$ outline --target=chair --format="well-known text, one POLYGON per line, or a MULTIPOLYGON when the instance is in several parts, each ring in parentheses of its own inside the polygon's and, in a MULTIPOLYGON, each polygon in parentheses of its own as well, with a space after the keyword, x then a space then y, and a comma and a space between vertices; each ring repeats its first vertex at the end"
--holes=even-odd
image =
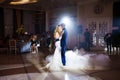
POLYGON ((10 40, 9 41, 9 46, 10 54, 13 50, 16 55, 17 50, 16 41, 17 40, 12 39, 10 40))

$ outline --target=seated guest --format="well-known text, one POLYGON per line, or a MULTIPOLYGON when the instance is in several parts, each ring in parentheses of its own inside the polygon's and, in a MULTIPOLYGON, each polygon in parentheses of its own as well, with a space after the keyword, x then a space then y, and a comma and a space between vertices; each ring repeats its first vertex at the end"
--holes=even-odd
POLYGON ((36 35, 32 35, 30 40, 31 42, 31 46, 30 44, 31 50, 31 52, 34 53, 38 53, 37 42, 37 36, 36 35))

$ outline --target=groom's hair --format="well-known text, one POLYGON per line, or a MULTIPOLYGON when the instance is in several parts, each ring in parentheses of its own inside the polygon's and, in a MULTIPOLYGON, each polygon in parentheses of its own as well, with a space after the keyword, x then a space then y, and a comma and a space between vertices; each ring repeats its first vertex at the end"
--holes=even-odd
POLYGON ((65 24, 63 23, 61 24, 62 28, 65 28, 65 24))

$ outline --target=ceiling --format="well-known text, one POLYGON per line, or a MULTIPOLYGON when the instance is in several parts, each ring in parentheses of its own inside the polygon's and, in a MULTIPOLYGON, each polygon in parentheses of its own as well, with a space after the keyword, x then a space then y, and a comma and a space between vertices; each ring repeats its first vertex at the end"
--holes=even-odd
POLYGON ((37 2, 32 3, 31 1, 33 0, 26 0, 30 2, 26 3, 25 3, 17 5, 11 5, 10 2, 15 1, 23 1, 21 0, 0 0, 0 7, 13 8, 21 9, 36 10, 44 10, 56 8, 65 7, 70 6, 74 6, 78 3, 82 3, 87 2, 96 1, 106 2, 109 1, 107 2, 112 1, 114 0, 37 0, 37 2))

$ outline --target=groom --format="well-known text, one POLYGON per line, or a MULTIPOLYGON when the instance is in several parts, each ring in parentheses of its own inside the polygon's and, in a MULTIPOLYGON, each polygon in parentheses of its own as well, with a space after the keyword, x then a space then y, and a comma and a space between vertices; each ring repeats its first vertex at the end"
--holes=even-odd
POLYGON ((62 29, 62 33, 61 44, 61 55, 62 63, 65 67, 66 63, 66 59, 65 54, 66 50, 67 38, 67 32, 65 26, 65 24, 63 22, 61 25, 62 29))

